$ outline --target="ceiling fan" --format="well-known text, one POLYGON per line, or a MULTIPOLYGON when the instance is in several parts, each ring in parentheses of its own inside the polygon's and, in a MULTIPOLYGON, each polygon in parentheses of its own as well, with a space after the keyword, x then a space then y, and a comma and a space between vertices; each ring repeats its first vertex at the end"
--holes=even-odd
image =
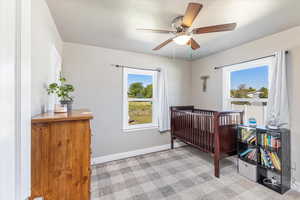
POLYGON ((173 41, 178 44, 181 45, 186 45, 190 46, 194 50, 195 50, 201 47, 200 46, 192 37, 193 35, 198 34, 202 34, 215 32, 230 31, 234 30, 237 24, 235 23, 223 24, 211 26, 196 28, 189 30, 198 14, 204 5, 197 3, 189 3, 185 13, 184 16, 179 16, 172 20, 172 28, 175 30, 170 30, 148 29, 138 29, 136 30, 149 31, 155 33, 169 34, 173 34, 174 36, 167 40, 162 43, 153 49, 154 51, 160 49, 168 44, 173 41))

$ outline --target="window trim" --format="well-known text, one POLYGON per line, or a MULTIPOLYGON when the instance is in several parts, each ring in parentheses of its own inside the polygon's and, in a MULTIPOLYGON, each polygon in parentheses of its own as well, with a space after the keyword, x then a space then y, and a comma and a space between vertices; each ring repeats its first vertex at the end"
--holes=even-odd
MULTIPOLYGON (((270 92, 270 85, 274 68, 273 66, 274 64, 274 57, 267 57, 269 58, 265 58, 240 64, 236 64, 222 69, 223 88, 222 91, 222 106, 223 110, 230 110, 231 108, 231 102, 233 101, 254 102, 258 102, 267 103, 269 99, 260 99, 248 98, 250 99, 244 98, 234 98, 230 97, 230 93, 231 87, 230 83, 231 81, 231 72, 236 71, 249 69, 267 65, 269 67, 268 70, 269 70, 268 75, 268 83, 269 81, 268 88, 270 92)), ((266 120, 266 108, 265 106, 264 115, 264 120, 266 120)), ((244 118, 247 119, 246 112, 244 118)))
POLYGON ((267 65, 269 68, 268 76, 268 80, 269 84, 268 85, 268 89, 270 90, 271 77, 273 68, 274 61, 274 57, 267 57, 269 58, 265 58, 240 64, 238 64, 232 65, 222 69, 223 88, 222 91, 222 106, 223 110, 228 110, 230 107, 230 102, 233 101, 237 101, 258 102, 268 102, 268 99, 257 99, 237 98, 232 98, 230 97, 230 93, 231 87, 230 89, 231 72, 236 71, 249 69, 267 65))
POLYGON ((157 78, 157 71, 143 70, 127 68, 124 68, 123 71, 123 124, 123 132, 128 132, 141 130, 152 129, 158 128, 158 99, 157 78), (150 75, 152 76, 153 84, 153 93, 152 98, 128 98, 128 76, 129 74, 150 75), (128 102, 130 101, 148 101, 152 102, 152 123, 133 125, 129 125, 128 122, 129 117, 128 112, 128 102))

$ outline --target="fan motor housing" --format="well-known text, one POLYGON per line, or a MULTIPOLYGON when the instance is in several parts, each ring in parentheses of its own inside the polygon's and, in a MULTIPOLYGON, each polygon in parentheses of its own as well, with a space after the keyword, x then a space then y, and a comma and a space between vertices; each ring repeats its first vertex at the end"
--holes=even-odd
POLYGON ((185 32, 187 28, 186 28, 182 26, 183 18, 185 16, 179 16, 175 18, 172 20, 172 28, 178 32, 176 33, 185 32))

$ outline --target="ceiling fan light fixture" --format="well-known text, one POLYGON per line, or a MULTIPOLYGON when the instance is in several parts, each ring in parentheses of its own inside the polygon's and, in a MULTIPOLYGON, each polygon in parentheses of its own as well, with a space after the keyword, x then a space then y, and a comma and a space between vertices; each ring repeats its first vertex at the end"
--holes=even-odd
POLYGON ((153 52, 159 50, 170 43, 174 41, 177 45, 186 45, 190 46, 192 50, 196 50, 200 48, 200 44, 191 37, 196 34, 214 33, 216 32, 231 31, 235 29, 237 25, 236 23, 221 24, 217 25, 203 27, 190 29, 195 19, 199 13, 203 6, 203 5, 199 3, 194 3, 192 2, 187 5, 185 15, 176 17, 172 22, 172 26, 173 30, 148 29, 138 29, 141 30, 145 30, 150 31, 156 33, 173 34, 173 37, 172 37, 153 48, 153 52))
POLYGON ((174 42, 179 45, 186 45, 191 38, 193 36, 189 35, 182 35, 180 36, 179 36, 173 39, 174 42))

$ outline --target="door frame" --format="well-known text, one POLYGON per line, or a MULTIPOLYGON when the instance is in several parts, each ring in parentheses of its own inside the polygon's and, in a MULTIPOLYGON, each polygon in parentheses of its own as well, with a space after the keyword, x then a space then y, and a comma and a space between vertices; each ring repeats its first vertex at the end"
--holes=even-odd
POLYGON ((0 119, 1 123, 0 130, 0 153, 1 159, 0 172, 1 176, 0 183, 0 199, 23 200, 30 196, 30 146, 31 128, 30 124, 31 116, 31 29, 31 0, 0 0, 0 48, 0 108, 1 112, 0 119))

